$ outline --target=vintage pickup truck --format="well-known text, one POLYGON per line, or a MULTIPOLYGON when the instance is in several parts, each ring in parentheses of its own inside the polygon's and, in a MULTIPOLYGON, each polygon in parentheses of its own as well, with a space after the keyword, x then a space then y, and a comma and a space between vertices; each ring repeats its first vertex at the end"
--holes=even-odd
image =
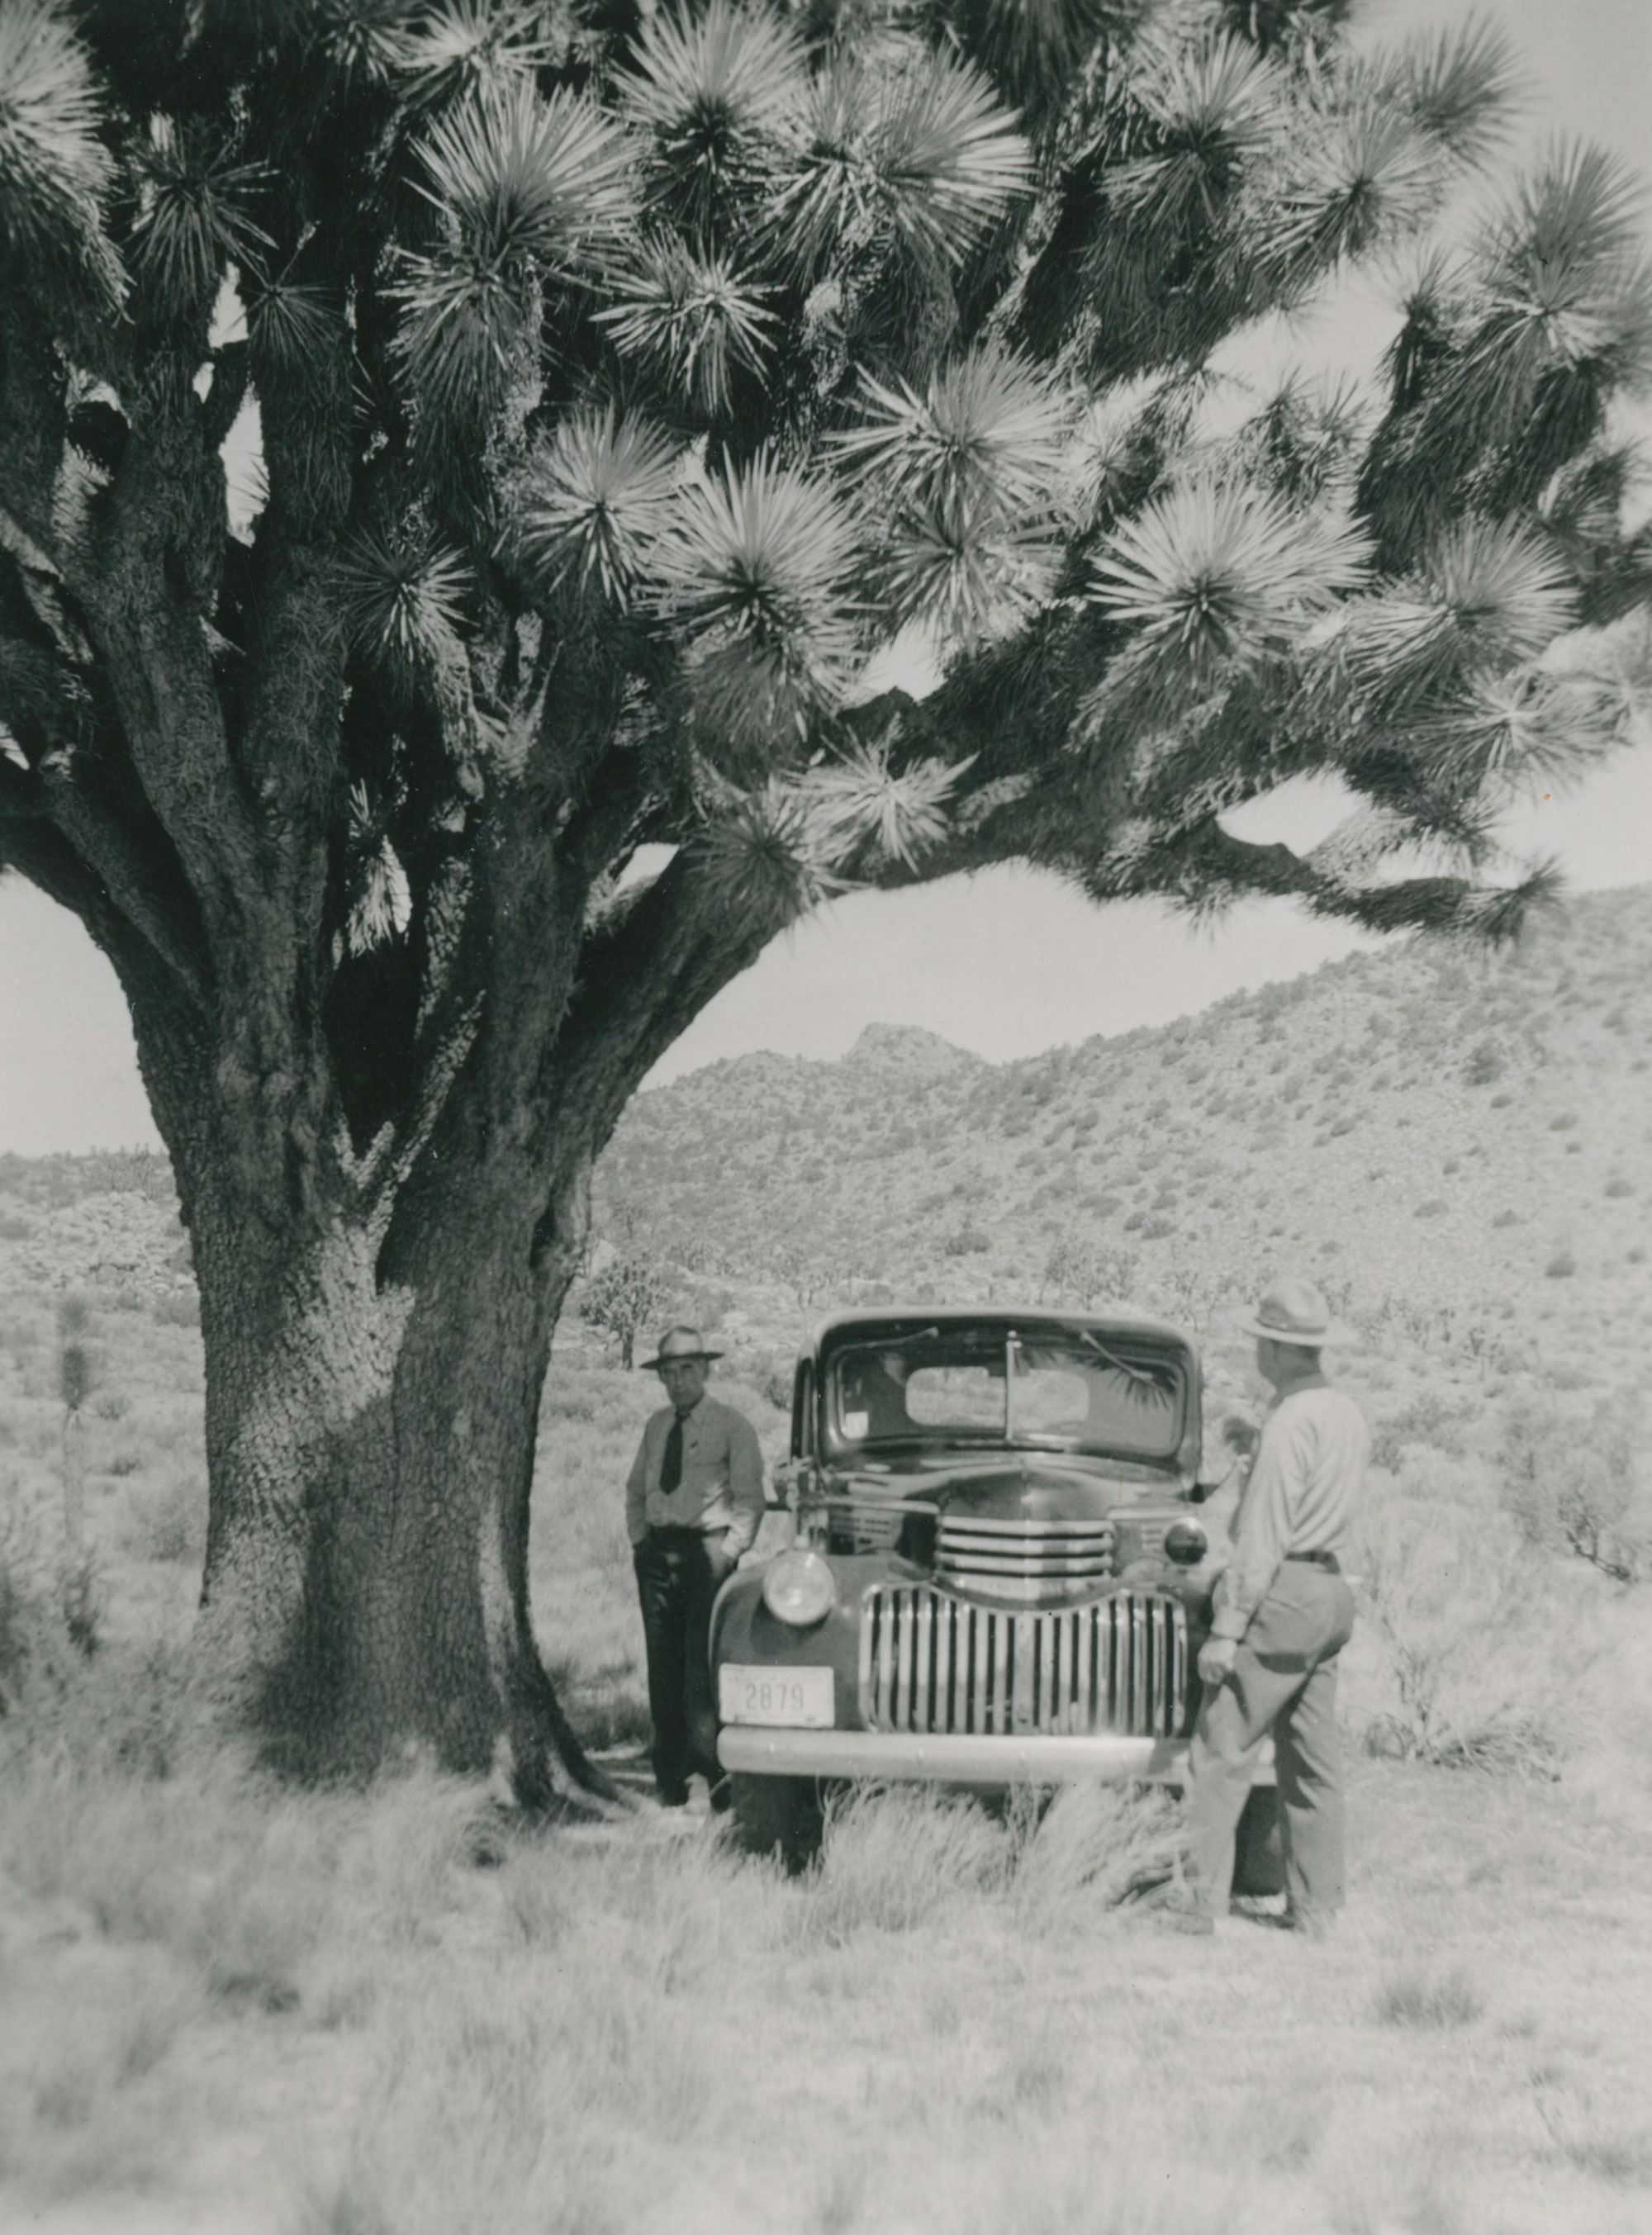
MULTIPOLYGON (((796 1524, 790 1546, 729 1579, 715 1606, 711 1646, 722 1764, 731 1774, 736 1823, 748 1845, 803 1859, 817 1833, 823 1780, 926 1779, 980 1790, 1092 1779, 1177 1782, 1183 1773, 1215 1562, 1202 1506, 1202 1374, 1197 1348, 1183 1332, 1150 1318, 1002 1308, 921 1308, 838 1313, 803 1347, 794 1378, 790 1456, 779 1478, 796 1524)), ((1236 1891, 1272 1893, 1280 1884, 1271 1766, 1264 1766, 1242 1827, 1236 1891)))

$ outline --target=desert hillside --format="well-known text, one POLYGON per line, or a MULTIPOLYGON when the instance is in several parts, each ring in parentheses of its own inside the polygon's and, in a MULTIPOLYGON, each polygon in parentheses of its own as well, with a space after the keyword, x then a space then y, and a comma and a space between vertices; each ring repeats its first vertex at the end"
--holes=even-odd
POLYGON ((1528 1338, 1546 1318, 1622 1325, 1647 1311, 1647 1070, 1652 1042, 1652 886, 1574 899, 1501 954, 1409 941, 1221 1002, 1192 1019, 994 1065, 921 1032, 872 1025, 844 1059, 827 1063, 759 1053, 714 1065, 636 1099, 600 1168, 599 1204, 608 1224, 635 1225, 678 1262, 737 1277, 768 1273, 814 1304, 875 1284, 954 1298, 1124 1285, 1203 1318, 1216 1284, 1282 1262, 1315 1267, 1344 1309, 1449 1316, 1485 1342, 1511 1326, 1528 1338))

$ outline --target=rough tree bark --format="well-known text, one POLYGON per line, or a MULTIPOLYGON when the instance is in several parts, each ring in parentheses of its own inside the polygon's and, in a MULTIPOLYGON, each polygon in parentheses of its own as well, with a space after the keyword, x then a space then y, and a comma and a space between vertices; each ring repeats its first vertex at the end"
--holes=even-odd
POLYGON ((571 1275, 569 1248, 534 1249, 537 1202, 505 1160, 434 1185, 414 1235, 395 1247, 349 1202, 309 1221, 300 1235, 269 1230, 245 1204, 224 1202, 220 1173, 188 1187, 207 1370, 206 1436, 213 1494, 199 1642, 206 1670, 237 1690, 272 1751, 302 1772, 367 1770, 416 1740, 456 1770, 506 1769, 520 1797, 538 1803, 595 1779, 559 1708, 534 1643, 527 1575, 528 1518, 537 1416, 556 1317, 571 1275))

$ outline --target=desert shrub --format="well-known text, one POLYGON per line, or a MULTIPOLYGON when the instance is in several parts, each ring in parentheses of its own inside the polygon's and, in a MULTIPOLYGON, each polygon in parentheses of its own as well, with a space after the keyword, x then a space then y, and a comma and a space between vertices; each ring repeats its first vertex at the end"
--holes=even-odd
POLYGON ((193 1288, 172 1291, 158 1298, 152 1308, 152 1317, 161 1326, 197 1328, 201 1325, 199 1294, 193 1288))
POLYGON ((1415 1208, 1413 1216, 1419 1219, 1431 1219, 1445 1214, 1450 1207, 1445 1199, 1435 1197, 1426 1200, 1415 1208))
POLYGON ((196 1470, 184 1469, 170 1473, 136 1499, 121 1536, 121 1548, 133 1558, 160 1563, 197 1563, 204 1557, 207 1504, 206 1485, 196 1470))
POLYGON ((1505 1059, 1495 1042, 1486 1039, 1479 1042, 1471 1052, 1463 1073, 1465 1082, 1472 1087, 1492 1084, 1502 1076, 1505 1068, 1505 1059))
POLYGON ((1652 1531, 1642 1484, 1644 1404, 1639 1392, 1624 1392, 1601 1399, 1586 1419, 1565 1411, 1550 1396, 1524 1398, 1511 1406, 1504 1417, 1497 1458, 1502 1504, 1526 1542, 1536 1548, 1566 1550, 1620 1583, 1634 1581, 1652 1560, 1652 1531))
POLYGON ((1606 1197, 1613 1199, 1622 1199, 1631 1196, 1634 1191, 1632 1184, 1626 1179, 1620 1176, 1612 1177, 1606 1183, 1603 1191, 1606 1197))
POLYGON ((1551 1774, 1571 1749, 1586 1712, 1586 1684, 1599 1651, 1560 1570, 1532 1557, 1531 1547, 1488 1494, 1476 1495, 1477 1478, 1469 1469, 1425 1455, 1402 1475, 1398 1498, 1373 1504, 1359 1563, 1380 1661, 1376 1696, 1366 1703, 1364 1737, 1368 1751, 1448 1766, 1551 1774))
POLYGON ((25 1709, 43 1696, 72 1682, 86 1655, 84 1616, 78 1623, 72 1619, 74 1589, 66 1593, 61 1577, 19 1524, 13 1520, 0 1535, 0 1716, 7 1719, 7 1736, 15 1736, 25 1709))
POLYGON ((1516 1226, 1521 1222, 1518 1213, 1511 1209, 1504 1209, 1495 1216, 1491 1222, 1493 1229, 1504 1229, 1516 1226))
POLYGON ((1575 1277, 1577 1270, 1577 1261, 1575 1254, 1569 1247, 1555 1251, 1544 1266, 1545 1277, 1555 1279, 1575 1277))
POLYGON ((1441 2029, 1465 2025, 1483 2013, 1484 1998, 1471 1978, 1459 1968, 1438 1975, 1420 1968, 1407 1968, 1390 1976, 1381 1984, 1373 2001, 1373 2014, 1378 2023, 1395 2028, 1441 2029))
POLYGON ((1468 1409, 1432 1388, 1422 1392, 1402 1409, 1379 1420, 1372 1431, 1371 1454, 1373 1463, 1393 1471, 1407 1445, 1425 1445, 1457 1456, 1464 1450, 1463 1429, 1468 1409))
POLYGON ((942 1243, 943 1254, 950 1258, 984 1253, 991 1248, 991 1236, 974 1220, 967 1219, 946 1236, 942 1243))

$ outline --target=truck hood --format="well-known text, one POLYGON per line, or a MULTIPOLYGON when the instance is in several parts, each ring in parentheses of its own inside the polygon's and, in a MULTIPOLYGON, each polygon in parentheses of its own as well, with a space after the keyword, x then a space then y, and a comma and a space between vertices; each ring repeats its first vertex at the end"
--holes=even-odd
POLYGON ((1160 1466, 1091 1454, 993 1452, 927 1465, 912 1471, 857 1471, 842 1487, 937 1505, 942 1514, 959 1519, 1036 1521, 1105 1518, 1118 1504, 1157 1492, 1175 1496, 1178 1485, 1173 1462, 1160 1466))
POLYGON ((945 1517, 959 1519, 1046 1521, 1104 1518, 1129 1491, 1117 1472, 1094 1464, 1052 1465, 1041 1458, 1023 1457, 988 1468, 965 1468, 930 1482, 927 1494, 934 1498, 945 1517))

